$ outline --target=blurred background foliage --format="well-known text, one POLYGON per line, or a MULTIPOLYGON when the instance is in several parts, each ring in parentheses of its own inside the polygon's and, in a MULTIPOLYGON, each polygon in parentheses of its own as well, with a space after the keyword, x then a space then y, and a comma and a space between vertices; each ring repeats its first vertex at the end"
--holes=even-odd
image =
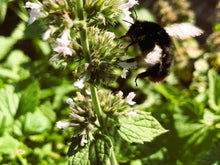
MULTIPOLYGON (((129 144, 118 137, 115 142, 115 151, 119 164, 146 165, 175 164, 179 165, 194 164, 205 165, 220 164, 220 76, 220 3, 216 0, 209 1, 203 0, 195 0, 191 1, 183 0, 142 0, 136 10, 139 19, 157 22, 164 26, 178 22, 192 22, 204 30, 205 34, 197 38, 184 41, 174 40, 173 52, 175 56, 175 64, 169 78, 163 83, 151 83, 146 79, 138 81, 138 87, 135 86, 134 80, 136 75, 140 70, 130 72, 126 80, 120 78, 108 88, 114 92, 121 90, 126 94, 135 90, 137 106, 134 108, 149 112, 157 119, 168 132, 158 137, 152 143, 138 144, 129 144)), ((0 164, 44 164, 67 164, 67 158, 68 142, 71 137, 71 131, 62 132, 55 127, 56 122, 67 117, 70 111, 66 102, 66 98, 75 96, 77 90, 73 86, 74 79, 73 75, 74 65, 65 68, 48 62, 51 55, 51 49, 49 43, 40 40, 39 32, 31 33, 26 29, 28 16, 24 5, 26 1, 0 0, 0 112, 0 164)), ((117 25, 116 27, 108 26, 119 36, 126 32, 126 27, 117 25)), ((127 56, 135 56, 136 47, 130 48, 127 56)))

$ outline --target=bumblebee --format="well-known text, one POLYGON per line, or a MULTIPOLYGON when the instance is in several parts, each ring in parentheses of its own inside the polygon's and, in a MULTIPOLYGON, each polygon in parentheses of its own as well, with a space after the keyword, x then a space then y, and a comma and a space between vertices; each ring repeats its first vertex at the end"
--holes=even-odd
POLYGON ((171 51, 171 47, 172 43, 170 38, 173 37, 180 39, 186 39, 198 36, 202 34, 203 32, 201 29, 189 23, 174 24, 168 27, 163 28, 158 24, 153 22, 143 21, 137 21, 133 24, 132 24, 126 34, 120 37, 120 39, 130 36, 131 42, 125 49, 126 51, 131 46, 137 43, 139 46, 141 51, 141 55, 138 55, 134 58, 128 59, 120 62, 119 65, 125 69, 129 69, 146 68, 146 71, 137 75, 135 81, 137 86, 137 79, 140 78, 149 77, 149 80, 153 82, 159 82, 165 80, 169 74, 173 64, 174 60, 174 56, 171 51))

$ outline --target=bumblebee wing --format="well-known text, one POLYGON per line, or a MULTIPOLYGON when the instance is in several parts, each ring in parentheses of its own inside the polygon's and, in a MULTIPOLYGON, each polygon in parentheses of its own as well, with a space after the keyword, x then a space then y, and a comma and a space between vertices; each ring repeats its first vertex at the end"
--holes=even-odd
POLYGON ((202 34, 203 34, 203 30, 190 23, 182 23, 180 24, 174 24, 168 27, 166 27, 164 28, 169 35, 178 39, 183 39, 181 40, 187 39, 198 36, 202 34))

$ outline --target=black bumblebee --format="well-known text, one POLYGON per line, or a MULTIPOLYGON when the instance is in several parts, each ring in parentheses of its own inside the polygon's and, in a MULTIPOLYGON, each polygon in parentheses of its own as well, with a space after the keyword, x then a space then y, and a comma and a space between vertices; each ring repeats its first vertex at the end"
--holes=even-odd
POLYGON ((139 55, 134 58, 126 60, 120 62, 119 65, 126 69, 134 69, 143 67, 148 69, 145 72, 138 74, 135 80, 137 86, 137 78, 143 78, 148 76, 150 81, 156 82, 163 81, 169 74, 174 61, 174 57, 171 51, 171 46, 172 44, 170 36, 180 39, 186 39, 200 35, 204 32, 190 23, 173 24, 169 27, 162 28, 159 24, 151 22, 145 21, 137 21, 132 25, 128 31, 125 35, 120 37, 120 39, 126 37, 130 37, 131 43, 126 47, 126 51, 132 45, 137 43, 139 46, 141 51, 141 55, 139 55))

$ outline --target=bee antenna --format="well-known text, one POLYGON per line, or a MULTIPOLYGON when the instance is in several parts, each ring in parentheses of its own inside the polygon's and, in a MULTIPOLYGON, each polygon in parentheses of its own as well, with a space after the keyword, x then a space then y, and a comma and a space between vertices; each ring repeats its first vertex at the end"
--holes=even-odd
POLYGON ((130 23, 128 24, 133 24, 133 23, 126 20, 122 20, 125 22, 130 23))

